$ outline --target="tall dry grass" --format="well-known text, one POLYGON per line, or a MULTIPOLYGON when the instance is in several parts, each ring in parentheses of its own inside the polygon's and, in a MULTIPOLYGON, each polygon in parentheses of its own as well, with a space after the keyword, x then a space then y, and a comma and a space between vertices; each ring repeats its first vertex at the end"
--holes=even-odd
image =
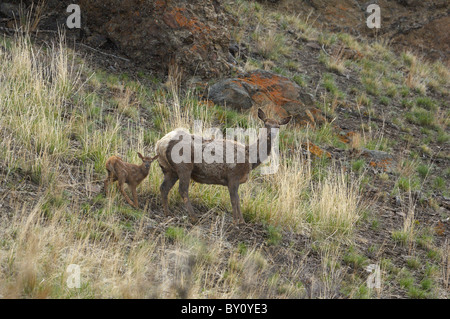
MULTIPOLYGON (((0 251, 0 297, 5 298, 209 298, 271 298, 302 297, 305 293, 304 288, 294 282, 273 276, 276 272, 274 266, 269 263, 259 249, 250 248, 246 251, 231 252, 224 237, 225 218, 217 217, 209 230, 194 228, 190 231, 184 230, 175 238, 166 235, 163 231, 167 225, 147 226, 153 222, 147 217, 140 218, 132 235, 121 227, 120 215, 115 206, 108 206, 102 214, 93 218, 88 217, 75 207, 55 209, 50 219, 42 214, 42 203, 32 206, 24 205, 22 213, 18 212, 7 229, 3 231, 3 242, 0 251), (67 284, 71 274, 68 267, 72 264, 78 265, 80 269, 80 288, 69 288, 67 284)), ((288 271, 294 273, 299 270, 293 267, 288 271)))
MULTIPOLYGON (((195 121, 201 120, 204 128, 224 124, 215 110, 200 103, 193 92, 181 93, 176 80, 171 81, 164 92, 159 91, 151 96, 150 111, 154 117, 152 123, 136 122, 123 116, 132 92, 124 90, 125 102, 115 114, 108 114, 106 102, 89 98, 101 84, 87 67, 79 63, 76 53, 66 48, 63 39, 49 47, 34 45, 29 37, 18 37, 13 39, 5 38, 0 53, 0 102, 1 148, 0 161, 7 184, 15 185, 14 171, 31 177, 36 193, 19 193, 12 185, 1 198, 11 197, 7 211, 0 223, 0 297, 56 298, 76 298, 213 297, 217 298, 302 297, 306 292, 298 280, 299 265, 284 268, 284 276, 280 276, 276 266, 257 245, 244 250, 232 247, 223 234, 231 206, 227 189, 220 186, 194 184, 191 188, 191 196, 195 206, 215 213, 215 222, 206 230, 200 226, 191 229, 181 228, 181 237, 173 238, 167 234, 171 221, 155 217, 149 209, 159 206, 159 187, 163 173, 153 164, 149 176, 138 189, 138 195, 147 199, 144 210, 135 210, 125 205, 116 190, 110 198, 105 198, 100 188, 104 164, 108 156, 119 153, 135 164, 139 161, 135 152, 151 153, 153 143, 172 129, 182 126, 192 129, 195 121), (71 264, 79 264, 81 272, 81 289, 69 289, 66 283, 69 275, 66 268, 71 264), (154 128, 150 141, 145 141, 150 126, 154 128), (91 78, 97 84, 87 87, 91 78)), ((248 182, 240 187, 243 213, 250 224, 261 223, 312 236, 317 239, 349 241, 360 213, 360 206, 357 182, 347 181, 345 174, 336 168, 326 169, 326 179, 317 181, 309 160, 301 160, 301 148, 281 157, 278 173, 262 176, 259 170, 253 172, 248 182)), ((171 208, 179 211, 180 200, 177 190, 170 194, 171 208)), ((262 123, 250 114, 245 120, 249 127, 260 127, 262 123)), ((177 79, 176 68, 172 79, 177 79)))

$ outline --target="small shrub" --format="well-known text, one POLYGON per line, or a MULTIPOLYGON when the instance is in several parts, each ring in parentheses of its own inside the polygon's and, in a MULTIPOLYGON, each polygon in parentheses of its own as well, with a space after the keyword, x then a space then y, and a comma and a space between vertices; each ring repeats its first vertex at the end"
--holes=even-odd
POLYGON ((442 130, 439 130, 437 135, 436 142, 440 144, 445 144, 449 142, 450 140, 450 134, 449 134, 442 130))
POLYGON ((418 97, 416 100, 416 104, 417 106, 431 111, 435 111, 437 110, 437 106, 435 101, 432 99, 428 97, 418 97))
POLYGON ((435 178, 433 182, 433 187, 438 190, 443 191, 445 188, 445 180, 441 177, 439 176, 435 178))
POLYGON ((179 227, 168 227, 165 233, 166 236, 169 240, 174 241, 179 241, 183 240, 186 236, 185 230, 183 228, 179 227))
POLYGON ((352 265, 356 268, 359 269, 364 267, 368 263, 368 259, 364 256, 357 253, 353 247, 350 247, 350 248, 347 254, 343 256, 343 261, 348 264, 352 265))
POLYGON ((428 111, 421 108, 416 108, 406 114, 406 118, 409 122, 423 126, 428 127, 434 127, 435 119, 433 113, 428 111))
POLYGON ((391 102, 391 100, 386 96, 384 96, 380 98, 380 103, 383 105, 388 106, 391 102))
POLYGON ((270 224, 267 228, 268 234, 267 244, 270 245, 277 245, 282 239, 281 229, 278 227, 271 225, 270 224))
POLYGON ((409 258, 407 261, 407 266, 412 269, 419 269, 421 265, 421 263, 419 259, 420 258, 409 258))
POLYGON ((392 238, 394 241, 395 242, 405 245, 407 244, 410 238, 410 234, 406 232, 401 230, 397 230, 392 232, 392 238))
POLYGON ((360 173, 364 167, 365 163, 366 162, 362 159, 355 161, 352 163, 352 170, 356 172, 360 173))
POLYGON ((293 77, 294 82, 295 82, 301 87, 305 87, 307 86, 306 81, 304 77, 304 75, 300 74, 295 74, 293 77))
POLYGON ((426 178, 428 175, 430 171, 430 167, 428 165, 422 164, 417 167, 417 171, 420 177, 422 178, 426 178))

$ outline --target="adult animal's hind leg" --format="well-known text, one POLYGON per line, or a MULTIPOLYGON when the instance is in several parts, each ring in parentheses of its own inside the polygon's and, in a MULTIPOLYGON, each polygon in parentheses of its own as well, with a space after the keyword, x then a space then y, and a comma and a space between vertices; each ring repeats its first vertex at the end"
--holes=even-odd
POLYGON ((178 173, 179 177, 179 192, 185 204, 185 206, 189 214, 191 221, 195 222, 196 220, 193 208, 189 198, 189 188, 191 176, 191 171, 184 171, 180 173, 178 173))
POLYGON ((160 187, 161 196, 163 208, 165 215, 167 216, 169 215, 168 204, 168 195, 171 189, 174 185, 178 179, 178 176, 174 174, 166 173, 165 172, 163 182, 160 187))
POLYGON ((238 192, 239 184, 235 183, 230 183, 228 186, 229 193, 232 206, 234 223, 243 224, 245 223, 245 221, 242 214, 240 206, 240 200, 238 192))

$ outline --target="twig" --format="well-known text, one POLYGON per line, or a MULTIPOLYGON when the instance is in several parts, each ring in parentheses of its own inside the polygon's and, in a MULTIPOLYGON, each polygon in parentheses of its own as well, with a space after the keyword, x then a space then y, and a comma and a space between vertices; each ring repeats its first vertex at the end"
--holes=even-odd
POLYGON ((321 47, 323 51, 326 55, 330 56, 330 54, 327 54, 329 53, 325 50, 324 45, 323 43, 321 47))
POLYGON ((0 26, 0 30, 9 32, 18 33, 24 33, 22 34, 29 33, 36 33, 34 34, 43 33, 47 33, 58 34, 58 31, 50 30, 37 30, 33 31, 29 30, 30 31, 24 31, 16 29, 11 28, 3 27, 0 26))
MULTIPOLYGON (((38 38, 37 35, 39 33, 45 33, 58 34, 58 31, 50 30, 44 30, 28 31, 23 31, 15 29, 3 27, 0 27, 0 30, 5 31, 9 33, 11 32, 16 33, 20 33, 24 34, 29 33, 34 33, 34 37, 38 38)), ((101 54, 128 62, 130 62, 130 60, 119 56, 104 52, 92 47, 82 43, 75 42, 75 44, 76 44, 94 51, 101 54)))
POLYGON ((85 47, 99 53, 104 55, 107 56, 113 57, 127 62, 130 62, 130 60, 125 58, 108 53, 100 51, 100 50, 94 48, 82 43, 79 43, 75 42, 75 44, 85 47))

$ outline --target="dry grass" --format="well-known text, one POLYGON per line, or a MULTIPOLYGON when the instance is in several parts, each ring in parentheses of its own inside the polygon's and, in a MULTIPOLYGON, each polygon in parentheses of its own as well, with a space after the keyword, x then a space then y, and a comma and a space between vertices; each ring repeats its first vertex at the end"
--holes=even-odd
POLYGON ((313 230, 318 232, 317 236, 324 236, 331 237, 337 235, 344 235, 344 238, 350 239, 357 222, 360 217, 362 205, 359 194, 359 181, 348 181, 348 177, 343 171, 336 173, 336 171, 330 171, 325 179, 312 188, 311 193, 311 198, 308 206, 310 210, 309 214, 309 218, 313 226, 313 230))
MULTIPOLYGON (((117 76, 90 70, 76 53, 66 49, 63 40, 48 48, 35 45, 26 37, 3 40, 0 56, 0 152, 1 196, 6 213, 0 215, 0 298, 291 298, 316 297, 326 298, 367 296, 358 289, 365 284, 357 271, 350 274, 347 266, 341 265, 347 245, 354 245, 359 221, 364 218, 365 203, 361 199, 361 182, 364 177, 354 178, 337 165, 319 164, 327 159, 305 158, 301 145, 310 140, 319 144, 333 145, 334 138, 331 123, 307 132, 290 125, 281 129, 281 136, 292 140, 284 142, 278 172, 263 176, 260 169, 253 171, 248 182, 240 187, 241 206, 248 224, 236 238, 236 229, 231 227, 231 207, 228 190, 222 186, 191 184, 190 195, 195 208, 202 218, 198 225, 191 225, 183 219, 183 206, 176 184, 169 196, 173 218, 161 217, 159 191, 163 176, 157 164, 152 165, 149 175, 137 190, 143 206, 138 211, 129 207, 114 187, 110 198, 104 198, 101 185, 105 161, 111 155, 116 154, 133 163, 139 163, 136 151, 152 156, 155 142, 174 128, 184 127, 192 131, 195 123, 201 123, 202 128, 238 126, 257 128, 262 126, 252 109, 247 116, 216 106, 206 106, 193 92, 180 90, 183 68, 173 63, 169 67, 168 81, 157 90, 135 83, 119 80, 117 76), (66 285, 69 264, 79 264, 81 272, 81 288, 72 290, 66 285), (237 244, 243 232, 254 232, 261 236, 254 239, 252 234, 237 244), (305 239, 306 244, 298 244, 297 238, 305 239)), ((339 40, 348 48, 360 51, 369 58, 390 61, 394 58, 384 42, 365 46, 350 36, 328 34, 324 37, 307 21, 295 16, 270 14, 258 3, 240 1, 237 9, 243 17, 241 23, 250 23, 255 31, 251 49, 268 58, 264 64, 248 58, 246 69, 266 67, 274 70, 280 62, 295 69, 296 64, 277 60, 290 50, 288 43, 292 38, 281 31, 286 24, 301 38, 330 45, 339 40)), ((440 64, 424 65, 412 54, 405 54, 400 63, 410 76, 402 83, 414 90, 437 89, 448 82, 448 70, 440 64)), ((372 101, 368 87, 391 89, 392 97, 396 95, 395 79, 374 77, 374 67, 387 70, 386 64, 364 65, 367 90, 357 97, 357 107, 369 111, 372 101)), ((412 248, 418 232, 415 216, 416 202, 403 206, 404 224, 393 236, 412 248)), ((359 149, 369 144, 380 150, 387 143, 382 130, 374 132, 370 127, 353 136, 349 147, 359 149)), ((331 56, 323 55, 329 69, 341 73, 345 71, 342 50, 331 56)), ((448 287, 448 253, 442 255, 443 286, 448 287)), ((245 42, 252 37, 243 28, 235 31, 236 40, 245 42)), ((443 112, 438 124, 444 128, 448 119, 443 112)), ((340 94, 335 94, 331 109, 333 113, 340 94)), ((404 167, 413 174, 415 168, 404 167)))
MULTIPOLYGON (((69 213, 64 206, 54 211, 51 218, 42 215, 42 202, 32 207, 24 206, 21 212, 16 212, 10 226, 3 232, 3 243, 0 252, 0 261, 3 266, 0 275, 0 296, 7 298, 218 298, 270 298, 303 297, 305 292, 303 288, 281 277, 274 280, 275 268, 266 259, 261 251, 255 248, 229 253, 228 243, 223 237, 225 220, 219 216, 207 232, 202 228, 194 228, 190 231, 182 231, 178 237, 167 236, 167 224, 156 225, 147 217, 141 217, 138 221, 131 240, 120 219, 121 208, 114 205, 107 205, 102 213, 93 218, 86 218, 86 213, 71 206, 74 211, 69 213), (66 271, 71 264, 79 265, 81 274, 80 289, 69 289, 66 284, 70 274, 66 271)), ((300 268, 296 267, 288 271, 294 274, 300 268)))
MULTIPOLYGON (((138 163, 136 152, 151 153, 153 143, 170 130, 182 126, 192 129, 195 120, 201 120, 205 129, 221 123, 213 108, 204 107, 190 92, 181 94, 178 88, 181 69, 174 67, 166 91, 157 91, 152 95, 151 112, 160 116, 144 127, 122 115, 131 107, 140 107, 130 104, 138 90, 114 84, 109 88, 118 94, 119 110, 111 116, 101 95, 98 102, 90 98, 102 85, 87 67, 74 62, 74 53, 66 49, 63 40, 47 49, 33 45, 28 37, 2 40, 7 50, 0 53, 0 98, 1 148, 0 163, 6 170, 5 182, 15 185, 14 171, 28 173, 37 192, 18 196, 14 186, 4 196, 9 196, 8 213, 0 222, 1 243, 0 250, 0 297, 53 298, 133 298, 156 297, 225 298, 281 298, 306 296, 298 277, 302 265, 290 265, 280 274, 276 264, 256 245, 240 252, 224 238, 225 214, 231 208, 228 192, 224 187, 194 184, 191 189, 193 203, 216 213, 215 222, 207 227, 183 228, 181 239, 170 238, 166 232, 170 225, 150 217, 146 212, 159 204, 159 186, 163 177, 157 165, 152 165, 149 176, 138 189, 138 196, 148 198, 143 211, 128 208, 115 189, 110 198, 104 198, 100 187, 106 158, 113 154, 120 154, 131 162, 138 163), (75 263, 81 268, 81 289, 69 289, 66 284, 68 277, 67 266, 75 263), (155 129, 149 144, 145 142, 146 127, 154 125, 155 129)), ((241 202, 245 217, 252 223, 262 223, 294 232, 337 241, 351 241, 355 223, 359 218, 359 195, 356 184, 346 182, 342 171, 332 168, 323 182, 314 180, 310 163, 300 161, 300 148, 287 157, 282 156, 277 174, 264 176, 255 170, 248 182, 241 187, 241 202)), ((246 120, 250 127, 260 127, 261 123, 250 114, 246 120)), ((172 206, 181 203, 176 190, 170 196, 172 206)))
POLYGON ((64 120, 69 111, 66 107, 69 97, 79 79, 79 75, 68 60, 68 55, 64 50, 64 42, 53 46, 47 53, 38 48, 31 47, 29 37, 15 39, 8 53, 0 56, 1 62, 0 91, 1 117, 0 122, 4 132, 11 140, 3 139, 2 146, 6 153, 15 151, 15 158, 7 157, 6 165, 12 165, 18 161, 22 167, 30 171, 47 186, 52 179, 51 174, 58 172, 58 162, 71 153, 70 134, 72 123, 64 120))
POLYGON ((281 56, 290 54, 291 46, 286 45, 286 41, 285 37, 281 34, 273 30, 262 31, 257 28, 254 33, 253 38, 255 42, 257 52, 265 58, 273 60, 278 60, 281 56))

